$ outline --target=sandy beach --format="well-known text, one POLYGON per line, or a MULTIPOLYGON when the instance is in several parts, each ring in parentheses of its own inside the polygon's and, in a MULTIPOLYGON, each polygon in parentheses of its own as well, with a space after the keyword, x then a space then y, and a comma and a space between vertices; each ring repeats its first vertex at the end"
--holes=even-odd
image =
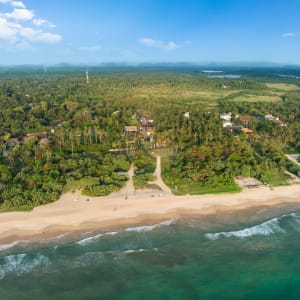
POLYGON ((129 179, 122 190, 103 197, 90 197, 81 195, 80 191, 64 193, 57 202, 34 208, 32 212, 10 212, 0 214, 0 244, 12 243, 16 241, 37 238, 45 239, 66 233, 102 229, 118 229, 130 226, 154 224, 158 222, 190 215, 209 215, 253 209, 258 207, 269 208, 285 204, 300 203, 300 184, 288 186, 271 188, 263 186, 253 189, 244 188, 241 193, 233 194, 216 194, 175 196, 161 178, 161 158, 157 156, 155 175, 155 179, 152 183, 161 189, 157 190, 135 190, 132 179, 134 172, 133 165, 128 172, 129 179))
POLYGON ((14 241, 42 237, 51 237, 65 232, 114 228, 143 224, 151 224, 165 220, 190 215, 208 215, 222 212, 248 210, 257 207, 271 207, 291 203, 300 204, 300 185, 295 185, 273 188, 261 187, 254 189, 244 189, 241 193, 235 194, 204 195, 194 196, 174 196, 167 191, 139 190, 128 190, 132 187, 128 181, 127 186, 122 190, 109 196, 92 198, 81 195, 79 191, 72 193, 63 194, 57 202, 36 208, 29 212, 12 212, 0 214, 0 243, 10 243, 14 241))

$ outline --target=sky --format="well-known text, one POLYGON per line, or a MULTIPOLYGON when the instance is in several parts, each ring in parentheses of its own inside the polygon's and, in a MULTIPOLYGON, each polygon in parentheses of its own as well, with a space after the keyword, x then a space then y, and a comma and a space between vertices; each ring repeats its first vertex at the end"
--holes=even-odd
POLYGON ((234 62, 271 62, 281 64, 300 64, 300 24, 299 20, 300 0, 25 0, 21 1, 9 0, 0 0, 0 65, 37 64, 50 65, 60 63, 85 64, 96 64, 108 62, 126 62, 130 63, 153 62, 229 63, 234 62))

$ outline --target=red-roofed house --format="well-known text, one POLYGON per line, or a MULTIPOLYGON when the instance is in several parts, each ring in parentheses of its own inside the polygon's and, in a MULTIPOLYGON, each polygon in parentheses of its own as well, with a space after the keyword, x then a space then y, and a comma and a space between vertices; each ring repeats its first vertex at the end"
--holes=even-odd
POLYGON ((238 115, 235 117, 245 124, 249 124, 252 120, 252 118, 250 116, 246 115, 238 115))
POLYGON ((248 128, 242 128, 242 130, 245 134, 250 135, 254 133, 254 131, 248 128))

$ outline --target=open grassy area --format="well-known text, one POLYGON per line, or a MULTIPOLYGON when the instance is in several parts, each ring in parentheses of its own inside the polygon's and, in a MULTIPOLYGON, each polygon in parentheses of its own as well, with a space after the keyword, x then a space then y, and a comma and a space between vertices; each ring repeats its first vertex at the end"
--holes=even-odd
POLYGON ((252 102, 276 102, 281 101, 281 95, 272 94, 268 95, 261 95, 253 94, 249 93, 251 94, 247 94, 234 98, 234 100, 239 102, 243 101, 252 102))
POLYGON ((213 109, 220 100, 227 100, 239 102, 279 102, 285 97, 292 93, 300 92, 300 87, 296 84, 286 83, 282 82, 274 83, 269 82, 265 79, 259 82, 255 82, 250 78, 246 76, 242 79, 228 79, 224 78, 218 79, 207 78, 207 76, 198 74, 190 74, 188 75, 179 73, 175 74, 147 73, 137 75, 129 73, 120 78, 116 75, 112 75, 102 80, 98 87, 99 91, 93 96, 97 98, 100 95, 105 95, 105 99, 114 99, 118 98, 122 103, 131 103, 137 105, 141 103, 154 105, 163 101, 167 103, 182 103, 195 105, 200 104, 207 110, 213 109), (115 84, 111 84, 110 80, 115 84))
POLYGON ((274 90, 287 91, 296 91, 296 90, 300 91, 300 87, 299 86, 294 84, 278 83, 266 83, 266 86, 270 89, 274 90))
POLYGON ((193 102, 197 101, 198 103, 207 102, 209 98, 210 105, 215 102, 223 99, 223 98, 236 100, 237 101, 247 101, 251 102, 260 101, 264 102, 281 101, 281 96, 285 96, 285 91, 274 90, 266 88, 265 90, 256 90, 216 89, 211 89, 193 90, 193 89, 181 91, 173 90, 165 90, 157 88, 148 93, 142 90, 135 90, 132 96, 139 99, 141 98, 148 99, 150 98, 155 99, 163 99, 184 100, 189 102, 193 102))
POLYGON ((269 170, 265 174, 264 173, 266 182, 273 186, 278 186, 289 185, 288 178, 289 180, 290 176, 277 170, 269 170))
POLYGON ((152 87, 139 87, 130 92, 132 97, 136 99, 171 99, 172 101, 181 100, 194 104, 199 103, 205 103, 211 107, 214 107, 216 102, 225 98, 229 100, 253 102, 276 102, 281 101, 284 96, 291 92, 300 91, 300 89, 297 85, 291 84, 267 83, 265 89, 240 89, 208 88, 195 86, 188 89, 179 90, 175 87, 169 87, 167 88, 163 85, 152 87))
POLYGON ((188 184, 176 185, 176 189, 173 188, 172 191, 175 195, 188 195, 186 194, 194 195, 207 194, 228 193, 236 193, 241 192, 242 188, 237 185, 230 185, 215 187, 204 187, 200 184, 196 184, 192 183, 194 184, 188 184))

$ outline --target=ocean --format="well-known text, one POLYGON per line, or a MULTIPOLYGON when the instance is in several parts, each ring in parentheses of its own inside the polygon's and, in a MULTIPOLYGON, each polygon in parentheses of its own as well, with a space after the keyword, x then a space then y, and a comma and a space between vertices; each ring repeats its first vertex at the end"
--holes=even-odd
POLYGON ((300 299, 300 207, 295 205, 271 209, 262 208, 250 211, 237 213, 220 213, 212 216, 202 217, 190 216, 148 225, 109 231, 100 231, 67 235, 45 240, 29 242, 25 241, 0 246, 0 300, 40 300, 56 299, 71 300, 150 299, 231 299, 300 299))

